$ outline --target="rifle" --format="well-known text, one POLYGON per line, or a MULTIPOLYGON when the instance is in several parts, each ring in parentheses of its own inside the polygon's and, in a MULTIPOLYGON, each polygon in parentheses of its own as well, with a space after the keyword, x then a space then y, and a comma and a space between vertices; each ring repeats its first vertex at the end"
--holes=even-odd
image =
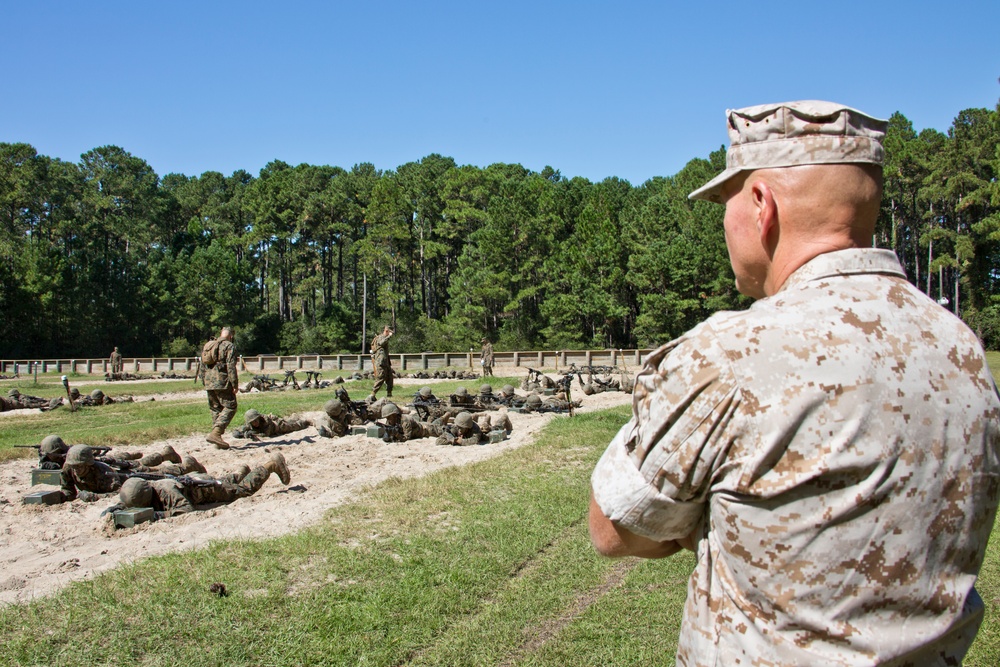
POLYGON ((369 422, 368 405, 365 401, 354 401, 350 400, 344 401, 341 399, 345 404, 350 412, 358 417, 365 422, 369 422))
POLYGON ((558 383, 562 384, 566 395, 566 399, 569 405, 568 412, 570 417, 575 416, 574 407, 571 394, 572 379, 572 375, 565 375, 558 383))
POLYGON ((75 412, 75 405, 70 391, 68 378, 65 374, 61 378, 62 383, 65 389, 70 406, 71 412, 75 412))
POLYGON ((142 472, 130 472, 126 473, 129 478, 134 477, 150 481, 157 481, 166 479, 178 482, 185 486, 207 487, 221 485, 221 481, 217 479, 203 479, 194 477, 187 475, 174 476, 165 474, 142 472))
POLYGON ((396 425, 394 426, 386 423, 375 421, 374 424, 384 430, 383 441, 388 442, 394 442, 395 440, 390 436, 397 434, 402 434, 402 425, 396 425))

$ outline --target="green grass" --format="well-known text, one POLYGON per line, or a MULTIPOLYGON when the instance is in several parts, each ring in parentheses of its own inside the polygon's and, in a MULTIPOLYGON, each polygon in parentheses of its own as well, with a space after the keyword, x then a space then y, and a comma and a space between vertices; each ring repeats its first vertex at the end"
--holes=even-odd
MULTIPOLYGON (((672 663, 692 558, 687 552, 664 561, 608 560, 596 556, 587 540, 586 515, 589 474, 606 444, 628 416, 627 407, 552 421, 537 442, 483 463, 445 470, 420 479, 389 480, 347 504, 333 508, 319 525, 276 540, 215 542, 201 550, 148 559, 71 585, 49 598, 0 609, 0 665, 493 665, 639 665, 672 663), (212 582, 225 582, 231 596, 219 599, 207 591, 212 582)), ((994 667, 1000 663, 1000 543, 995 530, 977 586, 988 608, 980 633, 964 663, 968 667, 994 667)), ((295 402, 304 391, 267 399, 295 402)), ((1000 355, 990 357, 994 370, 1000 355)))
MULTIPOLYGON (((669 621, 673 608, 661 609, 665 593, 679 611, 690 556, 671 562, 623 565, 597 557, 588 544, 585 516, 589 474, 601 450, 627 416, 627 408, 554 421, 539 441, 497 459, 412 480, 389 480, 350 505, 337 507, 316 527, 282 538, 256 542, 217 542, 204 550, 149 559, 70 586, 49 599, 0 609, 0 633, 5 643, 1 664, 78 664, 113 665, 220 664, 480 665, 514 660, 519 664, 608 664, 609 649, 596 650, 613 635, 633 632, 635 622, 615 628, 600 623, 605 613, 617 618, 637 607, 656 611, 644 621, 652 625, 669 621), (211 582, 225 582, 231 596, 219 599, 207 592, 211 582), (610 581, 636 594, 602 595, 610 581)), ((636 654, 650 657, 674 652, 676 633, 658 633, 636 654)))

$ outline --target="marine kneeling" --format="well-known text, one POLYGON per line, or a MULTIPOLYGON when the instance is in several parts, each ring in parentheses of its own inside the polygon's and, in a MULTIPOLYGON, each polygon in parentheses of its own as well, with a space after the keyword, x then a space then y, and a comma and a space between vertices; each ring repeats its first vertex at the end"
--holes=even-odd
POLYGON ((255 494, 273 473, 277 475, 283 485, 290 483, 290 474, 283 456, 279 453, 272 453, 265 461, 248 472, 243 471, 229 474, 217 479, 206 476, 195 476, 150 481, 135 477, 129 478, 123 483, 119 492, 120 504, 110 507, 109 511, 133 508, 153 508, 153 521, 195 511, 198 506, 231 502, 255 494))

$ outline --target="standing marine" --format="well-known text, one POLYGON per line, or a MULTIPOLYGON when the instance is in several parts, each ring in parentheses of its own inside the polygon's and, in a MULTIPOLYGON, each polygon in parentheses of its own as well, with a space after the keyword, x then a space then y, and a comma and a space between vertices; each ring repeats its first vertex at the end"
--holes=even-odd
POLYGON ((482 345, 481 356, 481 365, 483 369, 483 376, 493 376, 494 356, 493 346, 485 336, 481 340, 482 345))
POLYGON ((234 346, 232 342, 233 334, 231 327, 223 327, 218 338, 206 344, 202 353, 202 364, 203 380, 207 393, 209 406, 213 417, 213 427, 206 440, 219 449, 229 449, 230 444, 221 437, 237 411, 237 402, 238 382, 237 359, 234 346))
POLYGON ((381 333, 373 338, 370 349, 371 359, 375 380, 370 401, 374 401, 378 390, 385 384, 388 398, 392 396, 393 384, 393 373, 389 357, 388 340, 394 335, 394 331, 387 324, 381 333))

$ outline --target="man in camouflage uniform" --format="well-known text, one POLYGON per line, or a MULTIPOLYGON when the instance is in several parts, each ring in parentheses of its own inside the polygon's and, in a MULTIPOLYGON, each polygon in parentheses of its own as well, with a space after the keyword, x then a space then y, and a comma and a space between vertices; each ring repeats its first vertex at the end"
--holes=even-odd
POLYGON ((435 437, 441 434, 442 430, 440 426, 420 421, 402 413, 398 406, 388 401, 382 406, 381 413, 382 418, 389 427, 386 431, 383 439, 387 442, 402 442, 429 437, 435 437))
POLYGON ((422 421, 431 422, 435 422, 448 413, 446 406, 434 395, 430 386, 424 386, 415 394, 412 406, 422 421))
POLYGON ((507 384, 502 387, 497 396, 496 402, 507 407, 523 407, 526 398, 517 394, 514 386, 510 384, 507 384))
POLYGON ((4 410, 29 409, 39 409, 43 411, 48 411, 59 407, 62 403, 61 398, 45 399, 40 397, 22 394, 15 387, 8 391, 8 398, 3 404, 4 410))
POLYGON ((151 481, 132 477, 122 485, 119 494, 120 504, 109 509, 123 509, 133 507, 151 507, 154 511, 154 521, 194 511, 201 505, 228 503, 255 494, 273 473, 286 485, 290 482, 290 474, 282 454, 274 452, 262 463, 246 473, 233 473, 218 479, 196 476, 202 483, 187 483, 183 480, 168 479, 151 481))
MULTIPOLYGON (((90 457, 96 462, 107 464, 117 472, 146 472, 176 476, 196 472, 205 472, 205 468, 192 456, 188 455, 182 457, 169 445, 164 445, 159 452, 143 453, 114 449, 88 447, 92 453, 90 457)), ((70 449, 58 435, 50 435, 43 439, 39 447, 39 460, 36 468, 48 470, 59 470, 63 468, 70 449)))
POLYGON ((245 424, 233 430, 233 436, 240 438, 248 438, 256 440, 262 437, 270 438, 305 429, 312 425, 310 421, 300 417, 292 416, 288 418, 283 418, 270 414, 260 414, 256 409, 248 409, 245 414, 245 424))
POLYGON ((97 461, 93 449, 85 445, 75 445, 69 448, 61 472, 61 487, 60 491, 63 502, 79 499, 89 502, 96 500, 98 495, 116 492, 127 478, 127 474, 116 470, 105 462, 97 461))
POLYGON ((461 412, 456 417, 454 423, 443 427, 441 433, 437 438, 435 444, 458 446, 482 444, 488 441, 488 437, 476 422, 470 412, 461 412))
POLYGON ((387 397, 392 397, 393 381, 393 373, 389 357, 388 341, 394 333, 387 324, 382 333, 373 338, 370 349, 372 366, 375 378, 375 382, 372 389, 371 400, 374 401, 378 391, 383 385, 386 387, 387 397))
POLYGON ((133 396, 121 396, 116 399, 106 395, 101 389, 93 389, 88 396, 82 396, 76 387, 70 389, 70 394, 74 403, 84 406, 97 406, 128 402, 129 403, 134 402, 133 396))
POLYGON ((203 380, 207 393, 209 406, 213 417, 213 427, 206 440, 219 449, 229 449, 229 444, 222 437, 237 410, 238 375, 235 349, 232 340, 232 329, 226 326, 221 332, 217 343, 216 364, 202 364, 203 380))
POLYGON ((109 358, 110 368, 110 372, 113 374, 121 374, 123 370, 123 360, 121 355, 117 346, 116 346, 111 354, 109 358))
POLYGON ((486 337, 483 337, 481 341, 482 345, 481 356, 481 362, 484 377, 493 375, 492 371, 494 363, 494 353, 493 346, 486 337))
POLYGON ((725 204, 725 235, 738 290, 758 300, 745 312, 721 312, 651 354, 636 380, 632 418, 611 442, 592 475, 590 529, 595 548, 608 556, 666 557, 685 547, 696 552, 697 564, 690 578, 677 655, 679 665, 960 665, 983 617, 983 602, 973 587, 994 521, 999 491, 1000 401, 978 339, 963 323, 909 283, 892 251, 869 248, 880 206, 885 122, 828 102, 797 102, 728 111, 731 144, 726 171, 690 196, 725 204))

